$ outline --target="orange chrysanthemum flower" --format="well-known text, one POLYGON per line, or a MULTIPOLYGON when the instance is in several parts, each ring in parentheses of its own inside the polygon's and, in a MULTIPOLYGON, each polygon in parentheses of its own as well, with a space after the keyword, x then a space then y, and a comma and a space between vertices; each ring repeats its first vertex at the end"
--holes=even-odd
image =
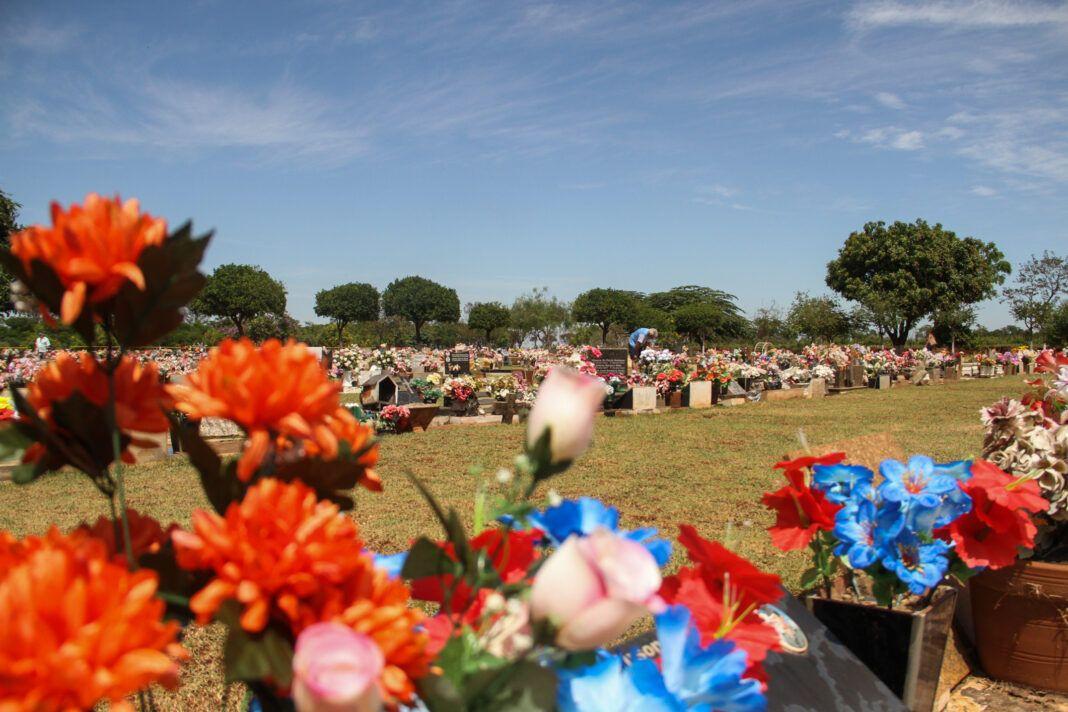
POLYGON ((156 682, 172 688, 177 682, 178 666, 175 659, 185 658, 185 651, 175 642, 180 625, 162 620, 165 604, 155 595, 158 583, 156 572, 145 570, 132 572, 110 559, 103 543, 84 536, 64 536, 54 528, 43 537, 31 537, 19 542, 9 535, 0 537, 0 644, 0 709, 13 712, 52 710, 89 709, 101 701, 110 701, 113 709, 133 709, 124 698, 156 682))
MULTIPOLYGON (((176 524, 172 524, 165 530, 155 518, 141 514, 136 510, 128 508, 126 512, 130 533, 132 552, 135 558, 147 553, 157 553, 169 539, 172 532, 178 528, 176 524)), ((92 526, 84 523, 72 532, 72 536, 84 536, 102 542, 110 555, 124 558, 125 550, 121 535, 117 538, 116 524, 112 519, 102 516, 92 526)))
MULTIPOLYGON (((306 454, 329 460, 337 457, 340 440, 348 441, 353 452, 364 448, 373 435, 372 428, 359 424, 351 414, 340 407, 340 384, 331 381, 313 353, 304 345, 290 340, 285 344, 273 339, 258 347, 245 337, 237 341, 228 339, 212 350, 183 384, 172 384, 167 387, 178 409, 195 419, 214 417, 232 420, 247 432, 248 442, 238 464, 237 477, 247 482, 273 448, 287 449, 300 440, 306 454)), ((373 449, 365 453, 368 468, 373 466, 378 454, 373 449)))
POLYGON ((375 639, 387 661, 381 685, 396 700, 409 701, 413 690, 412 680, 426 674, 429 666, 425 633, 415 630, 425 616, 409 606, 409 592, 404 584, 374 567, 372 557, 364 552, 357 525, 329 501, 318 501, 313 490, 299 481, 285 483, 268 477, 253 485, 240 503, 231 503, 224 517, 202 509, 193 513, 193 532, 177 531, 172 536, 179 565, 188 570, 211 569, 216 577, 191 599, 190 606, 201 624, 210 621, 224 601, 233 599, 242 604, 241 627, 251 632, 262 631, 271 619, 285 623, 294 637, 313 622, 340 621, 375 639))
POLYGON ((65 212, 57 202, 51 205, 52 226, 33 226, 11 236, 11 252, 21 260, 28 273, 35 259, 46 263, 56 274, 65 290, 61 305, 61 320, 68 325, 77 320, 86 302, 95 304, 113 297, 126 282, 131 282, 141 289, 145 288, 144 275, 136 263, 146 246, 163 244, 166 236, 165 220, 140 213, 138 200, 107 199, 95 194, 89 194, 82 205, 73 205, 65 212))
MULTIPOLYGON (((104 407, 109 399, 107 374, 95 358, 88 351, 77 354, 62 352, 41 370, 27 389, 27 400, 43 420, 53 425, 52 411, 53 405, 78 393, 97 406, 104 407)), ((114 376, 116 419, 119 429, 128 434, 139 432, 166 432, 170 425, 164 411, 173 407, 170 397, 160 383, 157 367, 151 362, 143 364, 128 356, 124 356, 115 371, 114 376)), ((27 450, 27 461, 34 460, 43 454, 43 448, 36 445, 27 450)), ((132 456, 128 450, 122 454, 124 461, 133 462, 132 456)))

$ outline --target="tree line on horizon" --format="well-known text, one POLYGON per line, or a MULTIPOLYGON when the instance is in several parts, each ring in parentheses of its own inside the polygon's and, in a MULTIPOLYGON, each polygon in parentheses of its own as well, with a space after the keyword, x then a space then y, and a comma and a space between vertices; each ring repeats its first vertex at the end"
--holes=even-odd
MULTIPOLYGON (((257 340, 292 337, 320 345, 389 343, 449 346, 459 342, 499 346, 548 345, 562 340, 575 344, 623 345, 629 332, 640 327, 657 328, 661 343, 676 346, 737 345, 767 342, 790 346, 811 342, 852 341, 871 344, 888 343, 898 349, 931 331, 942 346, 974 346, 1040 341, 1068 346, 1068 259, 1047 251, 1020 264, 1014 284, 999 290, 1012 270, 996 244, 958 235, 936 223, 916 222, 870 222, 849 236, 826 270, 827 295, 798 292, 788 307, 761 307, 748 319, 731 293, 705 286, 685 285, 651 293, 603 287, 586 290, 568 304, 538 287, 516 298, 510 306, 496 301, 461 304, 456 290, 421 276, 407 276, 393 280, 381 291, 369 283, 349 282, 318 291, 314 312, 329 324, 300 323, 286 313, 287 292, 284 284, 256 265, 226 263, 216 268, 190 309, 185 323, 170 337, 170 344, 213 343, 226 336, 247 336, 257 340), (977 326, 976 303, 998 296, 1006 302, 1018 324, 990 332, 977 326)), ((13 314, 9 276, 0 273, 0 297, 7 315, 0 323, 0 345, 28 345, 42 326, 37 316, 13 314)), ((19 229, 18 204, 0 190, 0 242, 19 229)), ((78 344, 76 335, 61 332, 52 336, 60 344, 78 344)))

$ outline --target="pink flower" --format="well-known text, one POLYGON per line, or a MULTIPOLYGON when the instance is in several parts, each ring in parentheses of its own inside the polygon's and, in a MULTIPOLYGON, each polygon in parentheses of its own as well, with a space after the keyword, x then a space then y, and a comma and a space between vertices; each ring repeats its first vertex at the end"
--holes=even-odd
POLYGON ((382 652, 370 637, 337 623, 318 623, 305 628, 298 637, 293 660, 294 677, 292 687, 293 699, 298 712, 371 712, 382 708, 382 701, 377 682, 383 670, 384 660, 382 652))
POLYGON ((604 529, 599 529, 587 538, 572 536, 544 563, 533 582, 530 602, 532 620, 548 620, 558 627, 556 642, 560 647, 570 650, 591 650, 607 643, 618 637, 633 623, 647 613, 662 610, 664 604, 657 594, 661 583, 660 571, 654 558, 644 546, 604 529))
POLYGON ((586 451, 592 437, 594 416, 604 399, 604 386, 598 379, 577 372, 568 368, 558 366, 551 369, 539 388, 537 398, 528 419, 527 442, 529 447, 534 446, 548 428, 550 432, 550 451, 553 464, 572 461, 586 451))

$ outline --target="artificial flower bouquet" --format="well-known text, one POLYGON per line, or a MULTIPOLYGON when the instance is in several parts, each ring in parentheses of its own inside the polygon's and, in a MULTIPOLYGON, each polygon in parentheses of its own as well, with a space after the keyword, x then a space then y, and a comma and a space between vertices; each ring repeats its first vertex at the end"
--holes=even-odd
POLYGON ((531 501, 539 484, 562 473, 588 447, 604 384, 560 367, 549 372, 531 414, 524 452, 496 479, 500 490, 477 498, 471 536, 455 510, 443 508, 420 481, 412 479, 442 526, 443 538, 421 537, 403 555, 376 556, 367 551, 351 511, 355 486, 380 491, 374 433, 340 404, 339 387, 302 343, 225 341, 210 351, 182 384, 162 384, 153 363, 140 364, 128 351, 164 336, 205 281, 197 268, 210 236, 194 237, 188 224, 168 235, 164 222, 141 212, 137 204, 91 196, 68 210, 54 206, 52 227, 35 227, 15 235, 0 259, 53 320, 53 313, 91 340, 98 324, 106 335, 105 355, 61 353, 41 370, 25 394, 11 393, 20 415, 0 430, 0 448, 23 457, 12 478, 21 485, 69 465, 86 475, 107 503, 111 516, 64 534, 57 529, 20 539, 0 531, 0 707, 7 709, 90 709, 104 701, 128 710, 135 694, 142 709, 155 709, 152 686, 174 687, 186 653, 180 642, 182 625, 220 623, 228 630, 222 660, 226 682, 243 681, 251 707, 264 710, 485 709, 684 709, 696 701, 703 709, 763 710, 762 660, 779 639, 757 610, 782 594, 779 580, 685 526, 680 537, 692 563, 671 577, 660 574, 670 547, 654 530, 620 530, 617 511, 594 500, 554 501, 539 509, 531 501), (192 428, 180 433, 210 507, 194 511, 189 529, 163 524, 126 507, 124 469, 141 432, 162 432, 175 422, 174 410, 192 419, 227 418, 242 427, 247 439, 238 458, 223 461, 192 428), (626 661, 603 648, 645 616, 654 616, 663 651, 660 663, 626 661), (411 603, 414 599, 438 604, 433 617, 411 603))
POLYGON ((444 397, 458 403, 465 403, 476 394, 476 381, 470 376, 454 376, 445 378, 442 382, 441 389, 444 397))
POLYGON ((1056 355, 1051 351, 1045 351, 1036 356, 1036 377, 1028 382, 1028 388, 1019 399, 1005 398, 982 410, 981 417, 985 430, 983 456, 1008 473, 1036 483, 1041 494, 1048 502, 1048 511, 1036 520, 1039 526, 1038 543, 1035 554, 1037 559, 1056 560, 1068 553, 1068 356, 1056 355))
POLYGON ((349 348, 340 348, 333 351, 332 361, 333 367, 339 372, 357 372, 365 369, 366 362, 363 358, 359 349, 349 348))
MULTIPOLYGON (((416 378, 411 380, 410 384, 413 390, 423 403, 437 403, 443 396, 443 392, 440 387, 440 377, 434 379, 439 383, 435 384, 430 378, 416 378)), ((439 374, 431 374, 435 377, 439 374)))
POLYGON ((658 372, 655 377, 655 385, 658 396, 665 397, 673 393, 681 391, 688 381, 687 374, 681 370, 674 368, 658 372))
POLYGON ((392 404, 388 404, 379 413, 375 423, 377 432, 396 433, 406 432, 411 428, 411 412, 409 408, 392 404))
POLYGON ((887 459, 880 466, 881 483, 876 483, 875 474, 865 466, 844 464, 844 452, 820 457, 805 457, 775 465, 784 471, 787 483, 777 491, 764 494, 764 505, 776 512, 776 522, 769 530, 774 544, 783 551, 810 549, 813 564, 802 576, 801 587, 827 597, 847 597, 888 607, 922 607, 950 576, 962 582, 982 570, 1013 565, 1020 552, 1032 549, 1036 532, 1032 517, 1048 510, 1049 503, 1041 497, 1037 484, 1028 478, 1009 475, 985 459, 939 464, 924 456, 913 456, 906 464, 887 459))

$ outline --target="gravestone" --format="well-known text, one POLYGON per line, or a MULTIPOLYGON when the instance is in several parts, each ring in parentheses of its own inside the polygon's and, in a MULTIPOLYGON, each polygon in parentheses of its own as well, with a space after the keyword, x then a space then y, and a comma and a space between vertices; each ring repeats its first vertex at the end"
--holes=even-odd
POLYGON ((731 397, 743 397, 747 395, 747 391, 740 386, 736 381, 732 381, 728 384, 726 396, 731 397))
POLYGON ((813 378, 805 389, 805 392, 808 398, 824 398, 827 394, 827 386, 826 379, 822 378, 813 378))
POLYGON ((912 374, 911 381, 914 385, 926 385, 930 383, 931 379, 929 374, 926 370, 918 369, 912 374))
MULTIPOLYGON (((776 606, 764 606, 759 613, 779 634, 782 652, 769 651, 764 664, 768 679, 766 698, 768 712, 825 712, 831 710, 838 712, 905 712, 906 707, 856 656, 844 646, 794 597, 786 592, 776 606)), ((660 655, 660 645, 655 633, 650 631, 622 644, 615 649, 624 658, 624 664, 632 664, 635 659, 657 659, 660 655)))
POLYGON ((628 350, 624 348, 602 348, 600 357, 588 359, 596 368, 598 374, 604 375, 609 374, 617 374, 625 376, 629 375, 629 367, 628 350))
POLYGON ((864 386, 865 369, 863 364, 852 364, 849 368, 849 385, 855 388, 864 386))
POLYGON ((713 384, 709 381, 695 381, 688 384, 683 393, 683 404, 691 408, 710 408, 712 405, 712 390, 713 384))
POLYGON ((948 366, 944 371, 944 379, 947 381, 955 381, 959 380, 960 376, 960 366, 958 365, 948 366))
POLYGON ((320 363, 325 365, 325 351, 323 347, 307 347, 315 356, 320 363))
POLYGON ((652 386, 637 386, 632 388, 629 392, 632 399, 631 404, 632 409, 636 412, 651 412, 656 410, 657 401, 656 388, 652 386))
POLYGON ((411 361, 412 371, 413 375, 421 375, 426 373, 425 366, 426 356, 423 354, 413 354, 411 361))
POLYGON ((889 374, 880 374, 878 377, 878 388, 881 390, 888 390, 891 388, 892 382, 891 378, 889 374))
POLYGON ((453 375, 459 375, 470 374, 471 368, 472 353, 469 351, 449 351, 446 357, 445 368, 447 373, 453 375))

